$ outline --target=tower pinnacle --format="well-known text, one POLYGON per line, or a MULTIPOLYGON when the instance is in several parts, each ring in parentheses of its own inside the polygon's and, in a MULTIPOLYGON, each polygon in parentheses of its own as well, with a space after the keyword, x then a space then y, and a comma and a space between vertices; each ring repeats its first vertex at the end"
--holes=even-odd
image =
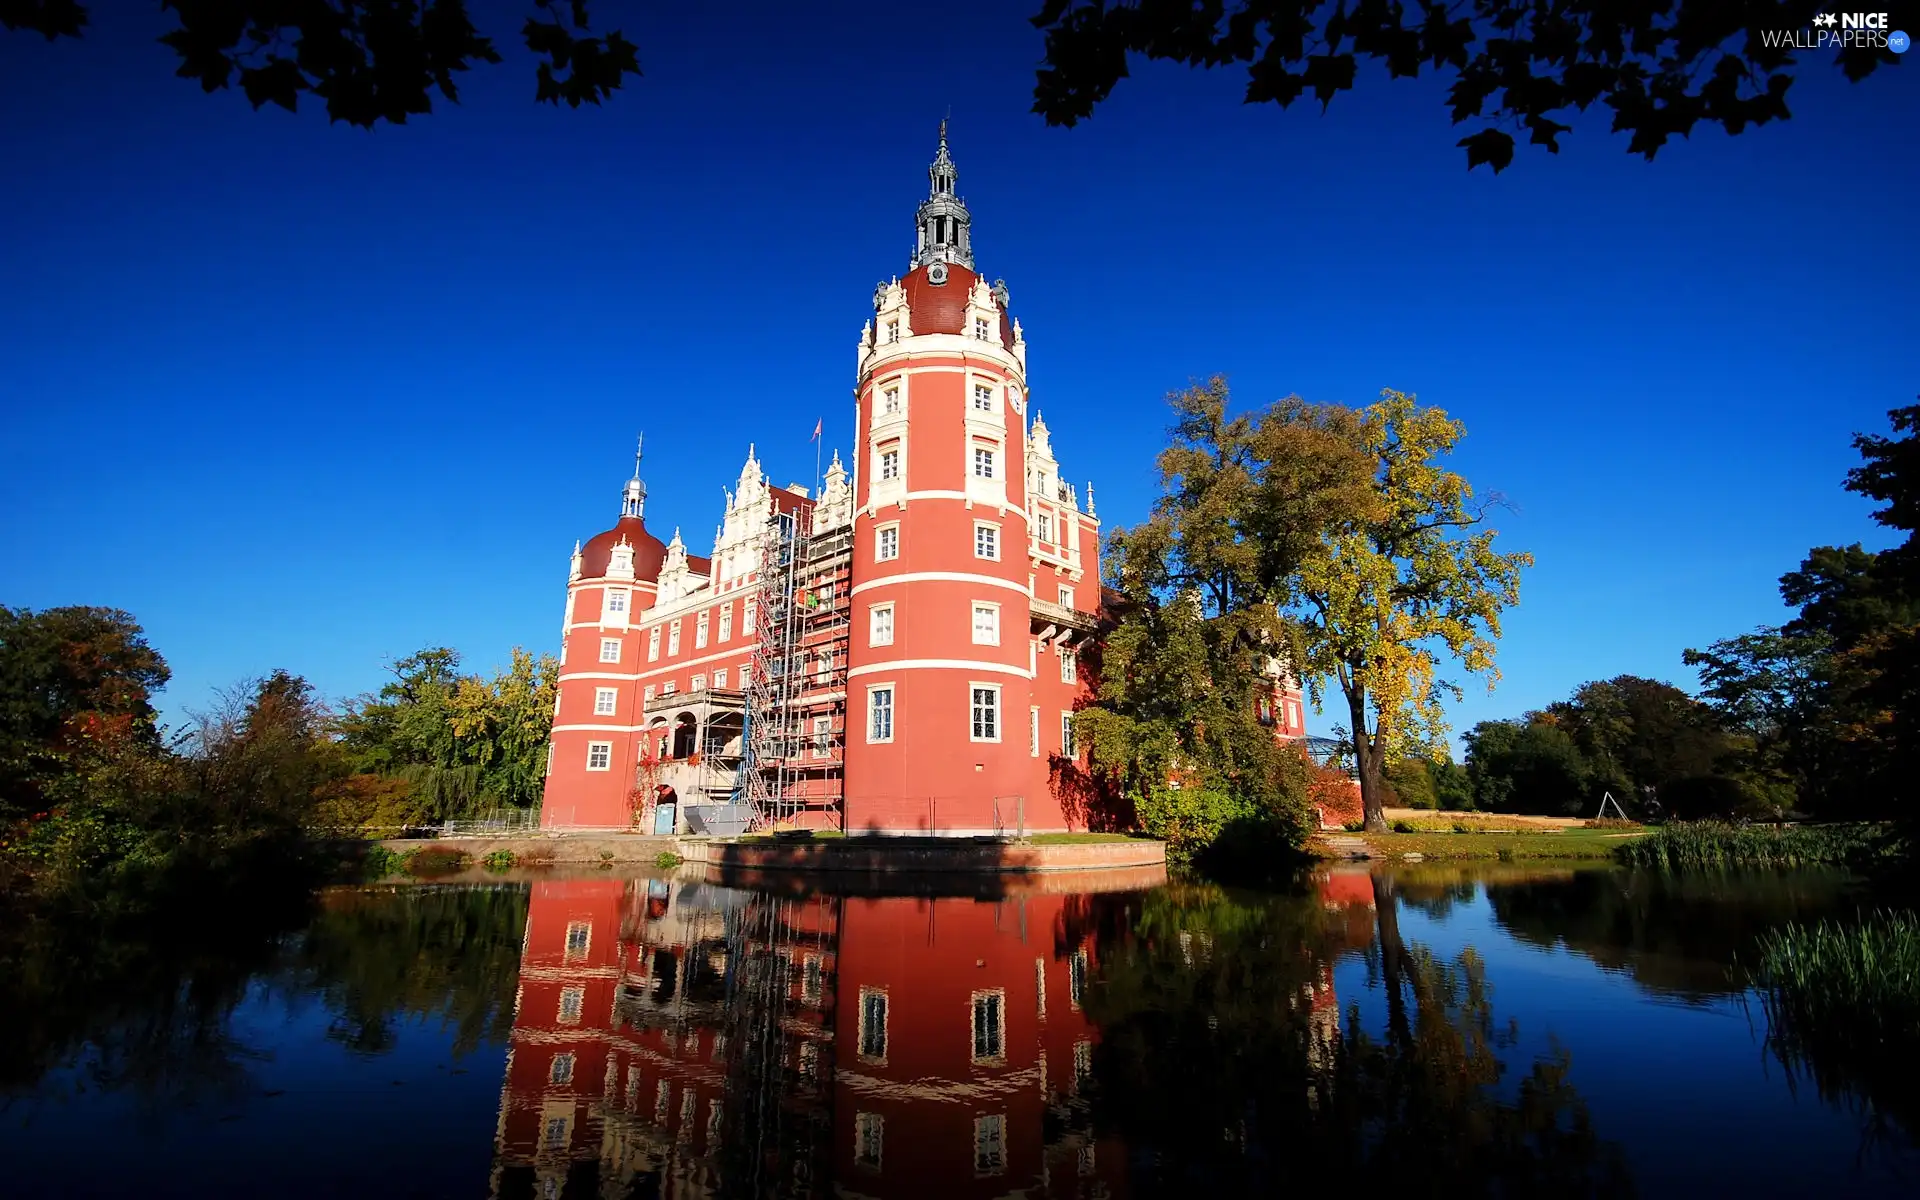
POLYGON ((640 475, 641 464, 643 455, 644 437, 642 433, 637 441, 634 474, 625 486, 623 493, 622 517, 642 518, 647 492, 640 475))
POLYGON ((928 199, 919 207, 916 215, 917 239, 913 265, 917 267, 939 262, 958 264, 971 270, 974 264, 970 235, 971 214, 957 194, 957 170, 949 151, 947 137, 947 121, 943 119, 940 125, 939 142, 935 158, 929 167, 930 190, 928 199))

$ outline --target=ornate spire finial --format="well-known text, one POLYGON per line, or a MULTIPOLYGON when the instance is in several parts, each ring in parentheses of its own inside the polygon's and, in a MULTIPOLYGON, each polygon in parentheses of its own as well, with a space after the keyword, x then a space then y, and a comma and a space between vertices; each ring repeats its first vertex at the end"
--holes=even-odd
POLYGON ((936 156, 929 167, 930 193, 916 214, 917 234, 914 265, 920 267, 935 263, 954 263, 972 270, 974 263, 970 237, 970 213, 957 194, 957 169, 950 154, 947 137, 948 120, 942 119, 936 156))
POLYGON ((1088 481, 1086 488, 1087 502, 1087 515, 1090 517, 1096 516, 1094 485, 1092 481, 1088 481))
POLYGON ((623 493, 622 517, 643 518, 644 503, 648 493, 640 475, 644 441, 643 434, 637 438, 634 474, 625 486, 623 493))

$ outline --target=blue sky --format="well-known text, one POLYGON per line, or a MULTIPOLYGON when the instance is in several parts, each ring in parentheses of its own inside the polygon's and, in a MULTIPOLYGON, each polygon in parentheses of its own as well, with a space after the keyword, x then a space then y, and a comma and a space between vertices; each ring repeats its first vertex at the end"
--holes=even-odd
MULTIPOLYGON (((464 81, 462 105, 374 134, 268 109, 173 78, 154 12, 108 17, 77 45, 0 34, 0 167, 11 217, 0 234, 0 404, 8 434, 0 490, 0 603, 105 604, 132 610, 175 671, 163 704, 175 720, 223 684, 284 666, 336 697, 378 686, 386 662, 429 643, 456 646, 475 669, 505 663, 511 646, 556 649, 569 548, 614 520, 636 429, 648 432, 649 525, 704 550, 750 438, 779 480, 811 478, 814 420, 846 448, 855 339, 876 282, 904 269, 938 120, 947 111, 982 270, 1005 279, 1029 337, 1032 392, 1069 478, 1093 481, 1108 526, 1145 515, 1167 391, 1219 371, 1246 405, 1289 394, 1359 405, 1391 386, 1448 409, 1470 430, 1456 464, 1480 490, 1505 494, 1502 544, 1536 554, 1502 644, 1499 690, 1470 687, 1455 727, 1551 702, 1583 681, 1631 672, 1688 683, 1680 650, 1782 618, 1774 581, 1816 543, 1887 544, 1864 502, 1841 491, 1852 435, 1913 398, 1917 304, 1909 230, 1920 170, 1905 137, 1920 109, 1912 70, 1887 70, 1857 87, 1809 60, 1792 94, 1795 119, 1733 138, 1706 129, 1645 164, 1594 114, 1553 155, 1523 150, 1504 175, 1466 171, 1436 82, 1381 82, 1319 111, 1239 105, 1239 77, 1144 66, 1086 126, 1051 130, 1028 112, 1041 41, 1022 2, 948 8, 769 5, 757 18, 601 0, 640 45, 646 75, 598 111, 537 108, 525 54, 464 81)), ((524 5, 479 3, 476 19, 507 43, 524 5)))

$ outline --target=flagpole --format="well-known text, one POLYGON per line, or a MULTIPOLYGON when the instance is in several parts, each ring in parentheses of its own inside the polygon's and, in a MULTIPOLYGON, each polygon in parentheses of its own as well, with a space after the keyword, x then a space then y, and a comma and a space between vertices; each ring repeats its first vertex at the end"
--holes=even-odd
POLYGON ((816 448, 816 478, 813 492, 817 504, 823 484, 822 477, 821 463, 823 436, 822 438, 823 421, 817 421, 814 440, 816 448))

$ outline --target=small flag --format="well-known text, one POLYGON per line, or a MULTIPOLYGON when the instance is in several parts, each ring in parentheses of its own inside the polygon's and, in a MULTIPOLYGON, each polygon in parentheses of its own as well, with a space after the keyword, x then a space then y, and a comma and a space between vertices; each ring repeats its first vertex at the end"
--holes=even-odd
POLYGON ((817 440, 822 436, 823 426, 823 419, 817 419, 816 424, 816 428, 813 433, 812 440, 817 440))

